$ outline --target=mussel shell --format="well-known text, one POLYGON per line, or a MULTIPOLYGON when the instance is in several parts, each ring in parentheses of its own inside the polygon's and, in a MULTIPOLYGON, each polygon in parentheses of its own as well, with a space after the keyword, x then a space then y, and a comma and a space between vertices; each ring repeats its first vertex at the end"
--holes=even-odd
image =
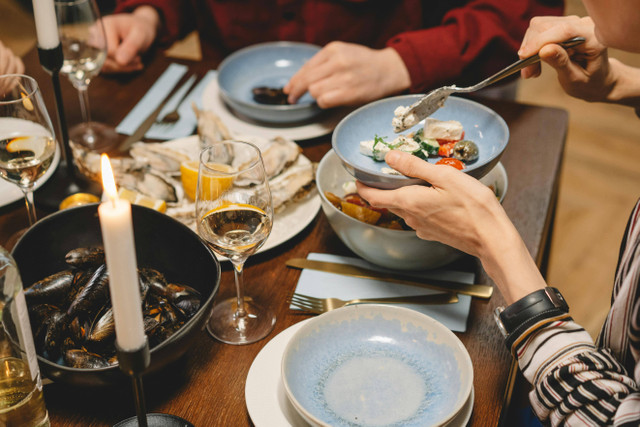
POLYGON ((150 292, 156 295, 167 297, 167 282, 165 276, 157 270, 150 268, 141 268, 139 272, 140 281, 149 287, 150 292))
POLYGON ((65 270, 51 275, 37 282, 25 289, 25 297, 30 305, 45 303, 53 304, 57 305, 64 301, 64 300, 71 291, 73 285, 74 273, 70 270, 65 270))
POLYGON ((90 352, 84 349, 70 349, 64 352, 63 359, 65 364, 69 367, 91 369, 102 368, 112 366, 108 359, 98 354, 90 352))
POLYGON ((42 344, 42 353, 46 355, 50 360, 54 360, 58 358, 62 350, 62 345, 66 337, 67 321, 66 313, 59 312, 55 312, 47 319, 42 344))
POLYGON ((289 105, 288 99, 288 95, 284 93, 282 87, 276 88, 263 86, 252 88, 252 93, 254 101, 260 104, 273 105, 289 105))
POLYGON ((89 332, 87 335, 87 341, 97 343, 103 343, 111 340, 115 338, 115 324, 112 307, 100 313, 100 315, 91 327, 89 332))
POLYGON ((67 311, 68 316, 72 318, 80 314, 91 316, 93 312, 104 305, 110 298, 108 282, 109 278, 108 272, 104 263, 93 273, 87 282, 77 294, 67 311))
POLYGON ((83 248, 77 248, 68 252, 65 257, 65 261, 71 266, 81 269, 91 267, 97 267, 105 263, 105 257, 103 248, 93 247, 85 247, 83 248))

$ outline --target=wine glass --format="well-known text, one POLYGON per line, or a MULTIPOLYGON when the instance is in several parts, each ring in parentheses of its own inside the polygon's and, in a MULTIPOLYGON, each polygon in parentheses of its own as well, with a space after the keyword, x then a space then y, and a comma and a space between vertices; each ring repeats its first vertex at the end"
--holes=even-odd
POLYGON ((248 344, 264 338, 275 326, 275 315, 271 309, 258 305, 253 298, 244 297, 243 270, 245 261, 261 247, 268 237, 272 229, 273 215, 271 195, 260 151, 255 145, 247 142, 229 140, 215 143, 201 151, 196 196, 196 211, 198 232, 215 253, 228 258, 234 267, 237 296, 216 303, 207 326, 209 333, 220 341, 230 344, 248 344))
POLYGON ((37 220, 33 200, 33 191, 36 181, 43 176, 51 165, 56 151, 56 145, 52 126, 36 81, 29 76, 14 74, 0 76, 0 177, 10 182, 17 184, 23 192, 30 225, 34 224, 37 220))
POLYGON ((107 46, 105 32, 99 11, 94 0, 56 0, 55 4, 60 40, 62 45, 64 62, 60 72, 68 77, 72 85, 78 90, 83 123, 73 126, 69 131, 70 140, 75 144, 92 151, 103 152, 113 149, 119 142, 119 138, 114 128, 103 123, 92 121, 90 112, 88 90, 91 79, 99 74, 107 55, 107 46))

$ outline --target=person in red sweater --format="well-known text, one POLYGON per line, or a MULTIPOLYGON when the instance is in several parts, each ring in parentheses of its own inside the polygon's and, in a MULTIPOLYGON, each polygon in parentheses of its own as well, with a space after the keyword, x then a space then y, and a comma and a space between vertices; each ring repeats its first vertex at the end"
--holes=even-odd
POLYGON ((440 0, 203 0, 118 0, 115 13, 104 18, 107 35, 109 56, 104 71, 123 72, 138 70, 143 67, 141 56, 155 42, 167 44, 194 29, 199 31, 205 56, 215 51, 225 55, 249 45, 276 40, 299 41, 324 46, 291 80, 284 89, 293 103, 308 90, 321 108, 328 108, 341 105, 359 105, 387 96, 407 91, 418 93, 447 84, 468 85, 481 80, 517 59, 516 52, 532 17, 539 15, 560 15, 563 11, 563 0, 440 0))

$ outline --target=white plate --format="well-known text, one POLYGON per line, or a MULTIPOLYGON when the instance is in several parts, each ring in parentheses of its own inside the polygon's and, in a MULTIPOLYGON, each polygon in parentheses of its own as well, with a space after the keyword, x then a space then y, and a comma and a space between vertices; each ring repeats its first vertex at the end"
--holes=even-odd
MULTIPOLYGON (((256 252, 259 253, 269 250, 289 240, 302 231, 313 221, 321 207, 320 198, 315 188, 301 200, 286 205, 282 210, 275 213, 273 225, 271 233, 264 245, 256 252)), ((198 159, 200 150, 199 147, 198 136, 194 135, 161 143, 167 146, 180 151, 194 160, 198 159)), ((219 261, 228 261, 228 259, 222 256, 216 255, 219 261)), ((304 161, 310 162, 304 155, 304 161)), ((175 181, 181 185, 179 179, 175 181)), ((166 213, 171 214, 171 209, 166 213)), ((255 144, 259 141, 253 141, 255 144)), ((195 209, 195 203, 192 208, 195 209)))
POLYGON ((264 137, 271 138, 278 136, 282 136, 295 140, 303 140, 310 139, 326 135, 331 133, 340 120, 353 110, 353 108, 344 107, 340 108, 336 108, 326 111, 313 121, 292 125, 268 125, 256 122, 248 118, 241 117, 227 107, 219 95, 219 89, 217 78, 213 78, 204 90, 203 94, 202 103, 203 108, 211 111, 218 115, 222 121, 229 129, 234 134, 260 135, 264 137))
POLYGON ((272 231, 269 237, 265 243, 256 253, 260 253, 273 248, 287 241, 305 229, 315 218, 321 206, 320 199, 316 189, 315 189, 301 201, 292 203, 287 206, 281 211, 275 213, 272 231))
MULTIPOLYGON (((22 190, 15 184, 0 178, 0 207, 8 205, 16 201, 23 199, 24 196, 22 190)), ((52 163, 46 173, 36 183, 34 189, 37 189, 47 181, 55 171, 59 163, 61 155, 60 153, 61 149, 57 146, 52 163)))
MULTIPOLYGON (((301 417, 290 403, 285 393, 281 377, 281 360, 287 344, 296 331, 307 321, 305 320, 294 325, 281 332, 265 345, 255 358, 248 373, 245 386, 245 400, 250 417, 256 427, 309 427, 308 423, 301 417)), ((468 399, 458 414, 445 427, 465 427, 471 416, 474 402, 474 393, 473 388, 468 399)))

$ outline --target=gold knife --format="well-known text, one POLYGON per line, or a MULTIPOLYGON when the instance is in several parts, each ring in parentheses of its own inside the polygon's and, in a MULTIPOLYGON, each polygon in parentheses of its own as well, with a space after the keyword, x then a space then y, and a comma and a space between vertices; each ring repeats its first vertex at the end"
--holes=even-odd
POLYGON ((480 298, 489 299, 493 292, 493 287, 488 285, 474 284, 465 284, 457 282, 433 279, 429 279, 422 281, 414 277, 411 277, 400 274, 393 274, 371 270, 364 268, 346 264, 312 260, 301 258, 294 258, 287 261, 286 265, 293 268, 304 269, 304 268, 338 274, 361 278, 380 280, 407 285, 457 293, 469 295, 480 298))

